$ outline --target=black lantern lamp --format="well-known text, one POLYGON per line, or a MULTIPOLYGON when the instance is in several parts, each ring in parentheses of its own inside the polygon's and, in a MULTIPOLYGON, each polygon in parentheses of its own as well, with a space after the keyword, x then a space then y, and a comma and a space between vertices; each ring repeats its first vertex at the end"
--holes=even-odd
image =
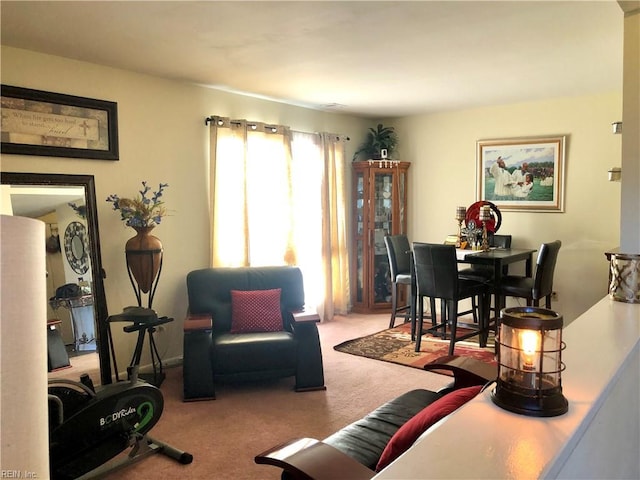
POLYGON ((565 367, 561 359, 561 353, 565 346, 562 337, 563 317, 554 311, 536 307, 503 308, 501 315, 498 343, 499 347, 498 356, 499 369, 497 383, 491 397, 495 404, 509 411, 530 416, 547 417, 562 415, 568 411, 568 402, 562 393, 561 374, 565 367))

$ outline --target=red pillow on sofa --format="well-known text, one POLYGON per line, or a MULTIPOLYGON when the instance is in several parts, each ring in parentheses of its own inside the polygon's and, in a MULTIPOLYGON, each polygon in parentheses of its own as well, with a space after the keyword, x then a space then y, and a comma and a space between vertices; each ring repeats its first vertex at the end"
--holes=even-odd
POLYGON ((245 291, 231 290, 232 319, 230 333, 237 333, 283 331, 283 321, 280 306, 281 289, 271 289, 269 290, 263 290, 245 291))
POLYGON ((443 418, 457 409, 476 396, 482 388, 482 385, 458 389, 438 399, 423 409, 403 425, 394 435, 386 446, 380 458, 376 467, 376 471, 380 471, 392 462, 413 445, 413 444, 423 432, 443 418))

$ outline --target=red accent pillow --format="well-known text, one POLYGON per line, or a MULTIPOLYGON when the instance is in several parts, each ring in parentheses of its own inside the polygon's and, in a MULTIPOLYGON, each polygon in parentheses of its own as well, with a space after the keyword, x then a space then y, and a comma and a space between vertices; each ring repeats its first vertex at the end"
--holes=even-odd
POLYGON ((402 426, 394 435, 386 446, 380 458, 376 467, 376 471, 378 472, 387 466, 413 445, 413 444, 423 432, 443 418, 453 412, 457 409, 476 396, 482 388, 482 385, 458 389, 440 398, 429 405, 419 412, 402 426))
POLYGON ((232 318, 230 333, 237 333, 283 331, 283 322, 280 305, 281 289, 271 289, 269 290, 263 290, 245 291, 231 290, 232 318))

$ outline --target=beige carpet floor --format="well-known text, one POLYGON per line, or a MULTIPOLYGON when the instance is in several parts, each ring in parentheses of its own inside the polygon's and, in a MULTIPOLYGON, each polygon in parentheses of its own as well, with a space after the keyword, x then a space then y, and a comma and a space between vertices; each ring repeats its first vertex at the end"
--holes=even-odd
POLYGON ((341 353, 334 350, 333 346, 350 339, 382 330, 388 326, 389 314, 349 315, 319 325, 323 354, 326 391, 298 393, 293 391, 294 379, 285 379, 273 382, 216 386, 217 400, 185 403, 181 401, 182 389, 182 367, 167 368, 167 378, 161 387, 165 400, 164 414, 150 433, 154 437, 192 454, 195 460, 189 465, 182 465, 162 455, 155 455, 108 476, 108 480, 123 479, 267 479, 280 479, 280 470, 274 467, 254 464, 253 458, 257 454, 290 438, 309 437, 321 439, 364 415, 381 404, 412 388, 439 389, 450 381, 448 377, 399 365, 341 353))

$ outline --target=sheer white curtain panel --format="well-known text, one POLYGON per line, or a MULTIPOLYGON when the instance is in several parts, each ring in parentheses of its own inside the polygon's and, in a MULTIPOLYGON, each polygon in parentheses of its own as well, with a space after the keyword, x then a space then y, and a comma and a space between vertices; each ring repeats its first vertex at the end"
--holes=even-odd
POLYGON ((304 271, 306 306, 317 309, 323 319, 332 318, 334 313, 347 313, 349 296, 346 234, 346 211, 344 175, 344 139, 338 135, 296 132, 286 127, 211 116, 210 133, 210 162, 211 266, 297 265, 304 271))

